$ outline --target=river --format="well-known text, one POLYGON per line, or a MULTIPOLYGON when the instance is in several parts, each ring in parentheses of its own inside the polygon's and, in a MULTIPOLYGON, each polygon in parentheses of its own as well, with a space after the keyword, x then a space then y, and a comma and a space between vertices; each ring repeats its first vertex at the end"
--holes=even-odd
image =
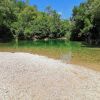
POLYGON ((84 67, 90 68, 94 70, 100 71, 100 48, 98 47, 92 47, 85 45, 80 42, 72 42, 64 40, 49 40, 45 41, 44 40, 40 40, 36 41, 19 41, 18 45, 13 42, 5 43, 0 43, 0 52, 27 52, 29 53, 41 55, 56 59, 62 60, 63 62, 68 63, 79 65, 86 66, 84 67))

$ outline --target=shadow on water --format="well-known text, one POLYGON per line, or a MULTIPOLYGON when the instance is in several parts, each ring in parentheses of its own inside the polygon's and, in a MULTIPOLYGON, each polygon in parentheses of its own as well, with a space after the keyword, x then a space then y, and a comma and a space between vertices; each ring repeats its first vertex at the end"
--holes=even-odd
POLYGON ((93 44, 89 44, 85 42, 82 42, 82 47, 86 47, 93 48, 100 48, 100 44, 97 45, 93 44))

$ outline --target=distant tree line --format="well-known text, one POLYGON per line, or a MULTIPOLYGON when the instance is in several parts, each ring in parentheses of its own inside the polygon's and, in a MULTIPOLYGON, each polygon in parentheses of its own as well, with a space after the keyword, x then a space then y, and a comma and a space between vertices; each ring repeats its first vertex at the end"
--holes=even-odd
POLYGON ((14 39, 16 42, 20 39, 26 39, 30 40, 52 38, 59 38, 67 36, 65 37, 68 39, 70 38, 69 27, 70 22, 67 20, 62 20, 60 15, 54 10, 49 6, 47 7, 46 8, 44 12, 38 11, 38 10, 37 6, 30 6, 28 2, 28 0, 26 0, 26 2, 22 0, 0 0, 0 40, 3 41, 10 40, 14 39))
POLYGON ((100 44, 100 0, 87 0, 86 2, 82 3, 78 6, 76 6, 73 8, 73 12, 72 17, 68 20, 66 20, 62 19, 60 14, 59 14, 49 6, 47 7, 46 8, 44 12, 38 10, 37 6, 34 5, 34 6, 29 5, 28 0, 0 0, 0 41, 4 41, 13 40, 13 38, 16 42, 19 40, 27 40, 46 39, 52 39, 61 38, 63 37, 69 40, 78 41, 84 41, 90 44, 100 44))

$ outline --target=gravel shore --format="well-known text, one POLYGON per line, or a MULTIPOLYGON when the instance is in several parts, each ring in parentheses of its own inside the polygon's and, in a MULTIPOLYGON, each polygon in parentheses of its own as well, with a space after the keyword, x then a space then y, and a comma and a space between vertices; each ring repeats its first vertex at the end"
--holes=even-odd
POLYGON ((27 53, 18 53, 0 52, 0 100, 100 100, 100 72, 98 72, 82 67, 69 64, 66 64, 58 60, 51 59, 43 56, 34 55, 27 53))

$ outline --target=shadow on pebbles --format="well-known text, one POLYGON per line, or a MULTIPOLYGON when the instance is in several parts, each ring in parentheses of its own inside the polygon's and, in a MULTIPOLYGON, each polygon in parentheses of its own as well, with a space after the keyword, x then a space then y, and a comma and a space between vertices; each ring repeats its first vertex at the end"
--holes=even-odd
POLYGON ((100 100, 100 72, 98 72, 78 66, 69 64, 66 64, 58 60, 54 60, 43 56, 34 55, 27 53, 18 53, 0 52, 0 100, 100 100))

